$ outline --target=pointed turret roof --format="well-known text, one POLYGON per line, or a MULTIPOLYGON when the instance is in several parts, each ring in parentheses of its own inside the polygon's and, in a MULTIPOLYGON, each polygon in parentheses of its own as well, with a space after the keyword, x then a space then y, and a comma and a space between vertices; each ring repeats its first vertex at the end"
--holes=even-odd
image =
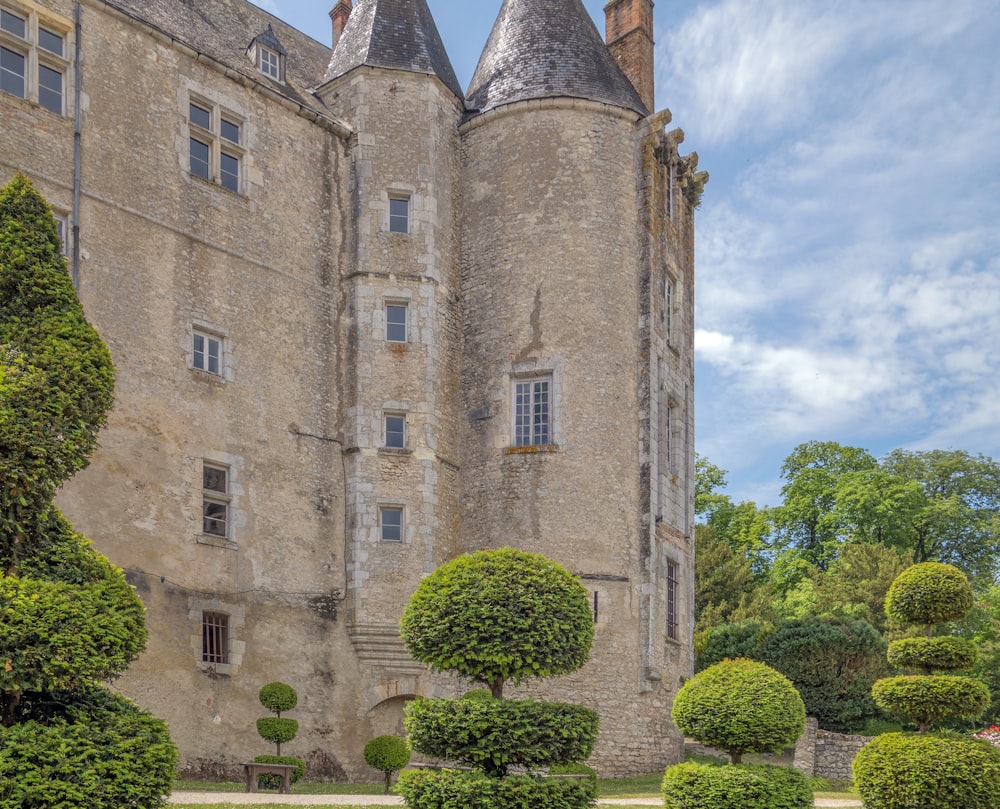
POLYGON ((323 81, 329 81, 363 65, 436 75, 460 100, 464 97, 432 16, 425 0, 360 0, 352 11, 332 56, 323 81))
POLYGON ((648 111, 630 82, 613 60, 593 21, 580 0, 505 0, 472 79, 467 96, 467 107, 481 111, 517 101, 555 97, 572 97, 612 104, 646 115, 648 111))

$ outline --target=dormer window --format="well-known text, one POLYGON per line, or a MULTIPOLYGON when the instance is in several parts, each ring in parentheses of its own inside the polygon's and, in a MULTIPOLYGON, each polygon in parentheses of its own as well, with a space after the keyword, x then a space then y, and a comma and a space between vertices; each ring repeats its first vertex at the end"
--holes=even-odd
POLYGON ((270 26, 266 31, 254 38, 247 50, 247 56, 254 64, 258 71, 269 78, 284 83, 284 73, 286 52, 270 26))

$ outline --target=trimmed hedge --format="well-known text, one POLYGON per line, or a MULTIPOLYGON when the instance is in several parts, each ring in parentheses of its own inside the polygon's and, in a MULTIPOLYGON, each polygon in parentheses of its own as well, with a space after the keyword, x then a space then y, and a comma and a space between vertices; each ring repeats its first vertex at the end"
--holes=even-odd
POLYGON ((598 729, 598 716, 595 711, 580 705, 529 700, 433 699, 416 698, 406 705, 404 722, 411 745, 415 750, 438 759, 455 761, 493 773, 504 773, 509 766, 520 766, 533 769, 561 763, 586 760, 592 752, 598 729))
POLYGON ((715 765, 687 762, 667 768, 662 784, 665 809, 812 809, 813 795, 808 779, 794 768, 759 765, 715 765))
POLYGON ((274 717, 264 717, 256 720, 257 733, 266 741, 277 744, 287 742, 294 738, 298 730, 298 722, 293 719, 274 717))
POLYGON ((96 686, 82 692, 47 695, 25 695, 22 705, 25 720, 9 727, 0 726, 0 809, 23 809, 30 807, 53 809, 120 809, 124 807, 163 807, 174 777, 177 754, 163 722, 122 697, 96 686))
POLYGON ((910 566, 894 580, 887 593, 885 605, 887 617, 903 624, 919 624, 928 625, 961 619, 970 611, 973 605, 973 594, 965 574, 952 565, 935 562, 927 562, 910 566))
POLYGON ((765 664, 745 659, 723 661, 697 674, 678 691, 673 704, 673 719, 683 733, 713 747, 729 752, 735 763, 743 753, 776 751, 796 740, 805 727, 805 709, 801 698, 793 685, 786 677, 765 664))
POLYGON ((273 682, 265 685, 259 690, 259 700, 263 707, 279 715, 283 711, 293 710, 297 703, 297 693, 291 686, 281 682, 273 682))
POLYGON ((445 769, 441 770, 411 770, 400 773, 395 790, 412 809, 582 809, 596 804, 596 781, 589 779, 543 778, 527 775, 492 777, 480 772, 468 772, 445 769))
POLYGON ((990 704, 989 690, 981 681, 966 677, 946 675, 907 675, 879 680, 872 688, 872 694, 876 704, 884 710, 895 715, 911 719, 922 725, 950 716, 971 719, 979 717, 990 704))
MULTIPOLYGON (((281 764, 296 766, 289 778, 290 784, 294 784, 304 776, 305 770, 305 762, 301 758, 289 756, 265 755, 260 755, 253 758, 254 763, 281 764)), ((260 774, 258 778, 258 787, 269 789, 279 789, 281 782, 280 776, 273 774, 260 774)))
POLYGON ((978 652, 974 644, 968 639, 950 636, 924 637, 905 638, 893 641, 888 648, 888 662, 894 667, 906 669, 917 669, 929 674, 934 671, 955 671, 971 669, 978 661, 978 652))
POLYGON ((892 733, 876 737, 857 753, 853 767, 855 785, 866 809, 986 809, 1000 805, 1000 749, 982 740, 951 733, 908 734, 892 733))

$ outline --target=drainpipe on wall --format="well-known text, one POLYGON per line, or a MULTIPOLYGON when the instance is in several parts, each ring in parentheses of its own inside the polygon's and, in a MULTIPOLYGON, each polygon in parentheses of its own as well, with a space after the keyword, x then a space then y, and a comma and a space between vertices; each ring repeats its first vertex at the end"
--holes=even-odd
POLYGON ((82 44, 81 40, 82 18, 81 3, 77 1, 75 12, 74 104, 74 164, 72 220, 72 246, 71 269, 74 288, 79 292, 80 284, 80 207, 81 185, 81 130, 82 116, 81 109, 82 87, 82 44))

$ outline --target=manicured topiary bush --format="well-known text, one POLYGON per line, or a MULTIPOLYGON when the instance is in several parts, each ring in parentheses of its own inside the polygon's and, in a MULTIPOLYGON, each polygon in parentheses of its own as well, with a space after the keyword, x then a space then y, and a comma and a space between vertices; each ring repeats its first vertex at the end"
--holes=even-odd
POLYGON ((667 769, 662 784, 665 809, 810 809, 813 805, 813 794, 808 779, 794 768, 756 765, 716 765, 687 762, 667 769))
MULTIPOLYGON (((281 744, 291 741, 297 735, 298 725, 297 720, 281 717, 281 712, 294 708, 297 703, 297 692, 290 686, 281 682, 271 682, 261 687, 258 697, 261 704, 277 716, 260 718, 255 722, 258 733, 263 739, 276 745, 276 754, 256 756, 253 760, 258 763, 287 764, 296 766, 290 778, 291 783, 298 781, 305 773, 305 762, 300 758, 281 755, 281 744)), ((278 788, 280 784, 279 776, 271 774, 261 774, 259 778, 259 785, 266 788, 278 788)))
POLYGON ((777 751, 798 739, 805 727, 805 709, 801 698, 788 678, 765 664, 745 659, 722 661, 702 671, 682 686, 674 700, 673 719, 684 734, 715 748, 728 751, 732 764, 721 766, 686 763, 667 768, 662 785, 667 809, 805 809, 812 806, 812 793, 804 776, 790 768, 745 766, 740 763, 744 753, 777 751))
POLYGON ((596 800, 596 779, 543 778, 543 769, 584 761, 591 753, 597 731, 597 713, 583 706, 503 698, 504 683, 519 683, 530 677, 548 677, 573 671, 586 662, 593 637, 593 621, 585 589, 567 570, 539 555, 506 548, 460 556, 424 579, 404 610, 400 631, 412 656, 437 670, 451 670, 486 686, 456 700, 414 699, 406 705, 405 725, 412 748, 424 754, 477 768, 477 772, 410 770, 400 773, 396 789, 413 809, 440 809, 445 806, 460 806, 466 809, 501 809, 514 806, 536 809, 582 809, 596 800), (508 775, 510 767, 524 768, 528 774, 508 775))
POLYGON ((893 733, 880 735, 864 747, 855 758, 853 768, 855 783, 866 809, 983 809, 1000 805, 1000 751, 985 741, 953 733, 938 732, 925 734, 893 733))
POLYGON ((143 605, 123 574, 78 534, 51 502, 57 487, 88 463, 113 401, 114 371, 107 348, 85 318, 62 257, 55 221, 46 203, 22 174, 0 189, 0 709, 0 809, 85 806, 89 809, 148 808, 162 806, 174 775, 176 753, 164 723, 100 685, 123 673, 146 645, 143 605))
POLYGON ((682 686, 675 698, 672 712, 675 723, 684 734, 715 748, 728 752, 733 763, 739 763, 744 753, 777 751, 795 742, 805 727, 805 709, 801 698, 789 679, 764 663, 743 659, 723 661, 699 673, 682 686))
POLYGON ((918 723, 918 734, 894 733, 877 736, 856 755, 853 767, 855 783, 866 807, 873 809, 972 809, 1000 805, 1000 750, 981 740, 949 733, 927 733, 933 721, 950 717, 975 718, 989 706, 990 693, 984 684, 971 678, 930 673, 964 669, 976 658, 971 642, 956 638, 932 638, 933 624, 962 618, 972 607, 972 594, 965 576, 953 566, 926 562, 907 569, 893 582, 886 599, 886 614, 898 624, 924 624, 925 638, 896 640, 889 647, 889 657, 900 665, 923 672, 880 680, 872 687, 875 702, 885 710, 918 723))
POLYGON ((373 768, 383 772, 385 779, 385 792, 389 793, 392 773, 401 770, 409 763, 411 755, 410 747, 404 739, 393 735, 383 735, 371 739, 366 745, 363 752, 366 763, 373 768))

